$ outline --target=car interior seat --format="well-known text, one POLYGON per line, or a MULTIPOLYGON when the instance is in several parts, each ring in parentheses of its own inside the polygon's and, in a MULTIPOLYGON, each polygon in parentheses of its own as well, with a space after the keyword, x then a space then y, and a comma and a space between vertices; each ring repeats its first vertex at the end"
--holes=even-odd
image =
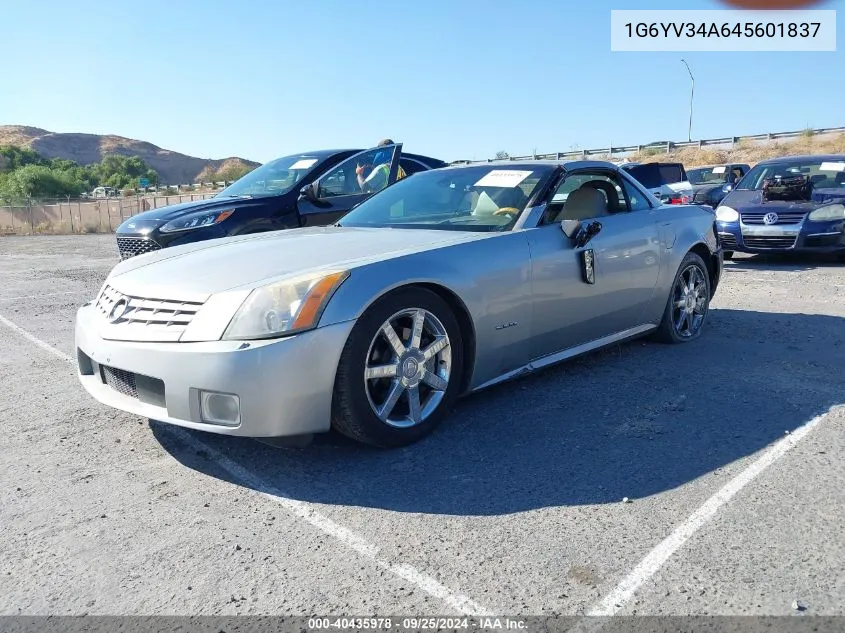
POLYGON ((814 187, 818 186, 818 183, 828 180, 828 176, 821 174, 816 174, 810 178, 810 186, 814 187))
POLYGON ((593 187, 583 185, 571 193, 570 193, 562 209, 555 219, 555 222, 561 222, 565 220, 582 220, 587 218, 600 217, 608 214, 608 209, 607 200, 604 193, 593 187))
POLYGON ((606 201, 606 208, 607 212, 612 213, 617 212, 620 208, 620 198, 615 186, 609 181, 596 179, 587 182, 582 185, 582 187, 590 187, 598 190, 604 193, 606 201))

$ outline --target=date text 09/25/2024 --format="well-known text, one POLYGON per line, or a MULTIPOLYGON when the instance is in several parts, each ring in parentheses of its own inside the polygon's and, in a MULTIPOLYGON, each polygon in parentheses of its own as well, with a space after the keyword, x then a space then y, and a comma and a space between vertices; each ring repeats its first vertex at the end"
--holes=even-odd
POLYGON ((410 631, 431 630, 469 630, 489 629, 494 630, 526 630, 526 621, 522 619, 506 617, 415 617, 389 618, 367 617, 314 617, 308 619, 308 629, 313 631, 326 630, 406 630, 410 631))

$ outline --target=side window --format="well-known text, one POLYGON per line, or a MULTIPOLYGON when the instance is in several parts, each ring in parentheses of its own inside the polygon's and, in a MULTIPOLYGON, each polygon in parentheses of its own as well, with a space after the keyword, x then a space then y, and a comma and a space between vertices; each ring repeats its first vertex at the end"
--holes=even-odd
POLYGON ((646 163, 648 164, 639 165, 632 167, 627 170, 631 176, 641 183, 645 187, 649 189, 654 189, 659 187, 663 184, 658 164, 654 163, 646 163))
POLYGON ((743 168, 739 167, 733 167, 732 172, 734 176, 734 180, 735 182, 739 180, 744 174, 744 172, 743 168))
POLYGON ((685 180, 681 169, 678 165, 670 164, 659 164, 659 171, 661 180, 661 184, 670 184, 680 182, 685 180))
POLYGON ((584 220, 603 217, 629 210, 623 190, 624 182, 613 175, 602 172, 577 172, 566 177, 555 191, 540 224, 558 223, 564 220, 584 220))
POLYGON ((630 212, 649 209, 650 207, 649 203, 643 194, 632 184, 626 180, 622 179, 623 186, 628 198, 630 212))
POLYGON ((391 164, 396 147, 392 146, 371 149, 353 156, 332 169, 320 179, 320 197, 332 197, 377 192, 387 186, 391 164))
POLYGON ((410 175, 417 172, 426 170, 427 168, 421 163, 415 160, 403 157, 400 160, 400 165, 406 174, 410 175))

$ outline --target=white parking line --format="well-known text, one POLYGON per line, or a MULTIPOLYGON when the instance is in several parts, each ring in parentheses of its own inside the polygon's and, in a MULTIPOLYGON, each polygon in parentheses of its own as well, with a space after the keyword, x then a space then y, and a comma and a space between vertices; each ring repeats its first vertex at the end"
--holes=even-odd
POLYGON ((800 442, 804 437, 820 424, 823 418, 838 407, 831 407, 827 412, 814 418, 775 443, 758 458, 712 496, 666 538, 647 554, 637 566, 604 598, 588 611, 587 616, 613 616, 621 610, 643 584, 656 574, 666 561, 680 548, 702 527, 711 520, 725 504, 748 484, 800 442))
MULTIPOLYGON (((409 564, 391 562, 382 557, 378 546, 316 511, 311 504, 286 497, 283 493, 244 467, 182 429, 174 427, 169 431, 195 450, 201 450, 212 456, 218 465, 229 473, 236 484, 255 490, 259 494, 281 506, 291 514, 303 520, 397 577, 414 584, 426 593, 441 600, 450 607, 466 615, 492 615, 490 611, 467 597, 453 592, 435 579, 409 564)), ((76 362, 71 356, 41 340, 0 314, 0 322, 33 344, 68 363, 76 362)))

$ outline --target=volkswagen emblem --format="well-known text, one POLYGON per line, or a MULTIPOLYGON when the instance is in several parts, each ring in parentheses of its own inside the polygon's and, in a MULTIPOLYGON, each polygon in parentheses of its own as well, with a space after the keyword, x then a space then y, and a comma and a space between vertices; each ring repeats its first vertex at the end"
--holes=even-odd
POLYGON ((772 225, 777 223, 778 219, 778 215, 773 212, 765 214, 763 218, 763 223, 767 225, 772 225))
POLYGON ((127 311, 129 308, 128 300, 124 297, 120 297, 114 304, 108 315, 108 320, 113 323, 117 322, 127 311))

